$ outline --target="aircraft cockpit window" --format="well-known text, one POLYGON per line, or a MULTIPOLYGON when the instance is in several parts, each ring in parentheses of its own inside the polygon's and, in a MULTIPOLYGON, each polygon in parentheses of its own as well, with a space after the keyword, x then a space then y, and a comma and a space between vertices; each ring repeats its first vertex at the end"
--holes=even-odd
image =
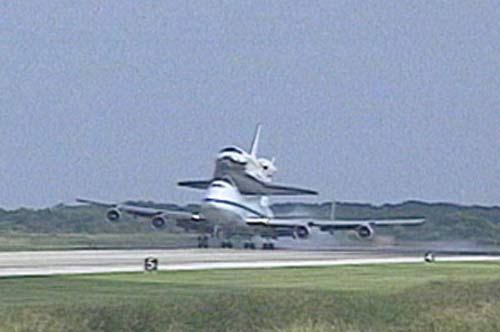
POLYGON ((223 149, 219 152, 221 153, 228 152, 232 152, 240 154, 243 154, 243 151, 241 149, 234 147, 228 147, 223 149))

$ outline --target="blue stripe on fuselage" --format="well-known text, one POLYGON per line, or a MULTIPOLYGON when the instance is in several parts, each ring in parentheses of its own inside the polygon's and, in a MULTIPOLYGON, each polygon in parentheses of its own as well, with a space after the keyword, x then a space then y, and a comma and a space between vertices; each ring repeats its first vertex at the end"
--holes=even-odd
POLYGON ((258 217, 267 218, 268 216, 251 208, 236 202, 226 200, 207 198, 205 198, 204 201, 209 203, 211 202, 215 203, 224 204, 240 208, 246 211, 254 214, 258 216, 258 217))

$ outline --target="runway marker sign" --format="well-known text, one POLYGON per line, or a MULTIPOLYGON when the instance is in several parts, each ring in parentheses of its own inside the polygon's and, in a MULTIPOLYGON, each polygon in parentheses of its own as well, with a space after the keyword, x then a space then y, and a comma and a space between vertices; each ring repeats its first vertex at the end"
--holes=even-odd
POLYGON ((431 263, 435 261, 435 256, 433 252, 429 251, 424 254, 424 258, 425 262, 430 263, 431 263))
POLYGON ((144 270, 147 272, 153 272, 158 270, 159 261, 158 260, 156 257, 146 257, 144 261, 144 270))

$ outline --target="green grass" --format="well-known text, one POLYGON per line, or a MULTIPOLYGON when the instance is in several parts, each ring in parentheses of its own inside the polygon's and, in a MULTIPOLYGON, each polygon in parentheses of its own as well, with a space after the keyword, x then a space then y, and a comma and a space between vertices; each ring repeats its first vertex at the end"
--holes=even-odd
POLYGON ((35 233, 13 233, 0 233, 0 251, 39 250, 56 250, 79 249, 115 249, 124 248, 128 249, 151 248, 193 247, 197 245, 196 235, 190 234, 177 234, 165 232, 135 233, 120 233, 116 234, 112 233, 95 234, 77 233, 71 234, 57 233, 53 234, 35 233))
POLYGON ((245 270, 225 270, 140 274, 121 274, 18 278, 0 279, 0 332, 15 331, 293 331, 300 332, 345 331, 500 331, 500 263, 438 263, 433 264, 415 264, 245 270))

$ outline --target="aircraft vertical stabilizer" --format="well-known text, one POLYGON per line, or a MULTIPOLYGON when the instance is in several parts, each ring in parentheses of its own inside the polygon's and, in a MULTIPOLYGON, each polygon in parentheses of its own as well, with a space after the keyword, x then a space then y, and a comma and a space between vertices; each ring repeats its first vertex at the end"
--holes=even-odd
POLYGON ((258 124, 256 128, 255 134, 254 137, 252 141, 250 152, 251 155, 256 158, 257 156, 258 150, 258 146, 260 138, 261 124, 258 124))
POLYGON ((333 201, 331 202, 330 213, 330 220, 335 220, 335 209, 336 205, 335 201, 333 201))

